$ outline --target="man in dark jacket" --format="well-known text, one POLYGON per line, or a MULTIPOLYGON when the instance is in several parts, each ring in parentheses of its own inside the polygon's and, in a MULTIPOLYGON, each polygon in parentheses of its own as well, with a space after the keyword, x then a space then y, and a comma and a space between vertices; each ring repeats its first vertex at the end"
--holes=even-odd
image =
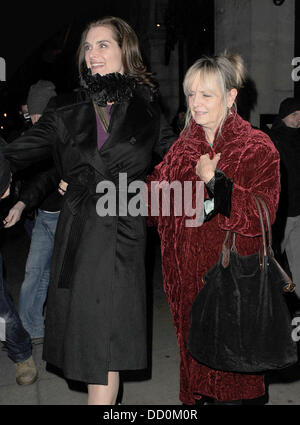
POLYGON ((297 312, 300 312, 300 216, 300 175, 299 171, 300 165, 300 99, 294 98, 287 98, 281 102, 278 116, 275 121, 270 132, 271 137, 280 154, 281 164, 281 192, 279 206, 275 226, 276 234, 281 243, 281 252, 285 251, 293 280, 296 285, 296 293, 298 298, 295 308, 297 312))
MULTIPOLYGON (((19 317, 15 309, 12 301, 8 293, 3 279, 2 258, 0 254, 0 340, 5 341, 8 351, 8 356, 16 363, 16 380, 19 385, 28 385, 34 383, 38 375, 32 355, 32 348, 30 340, 30 337, 23 327, 19 317)), ((11 176, 8 160, 7 162, 0 152, 0 198, 2 199, 9 196, 11 176)))
MULTIPOLYGON (((38 211, 32 235, 30 249, 26 264, 26 268, 25 279, 22 283, 19 300, 19 314, 26 331, 29 333, 32 340, 40 342, 44 335, 44 325, 43 308, 46 298, 50 276, 50 270, 54 239, 55 232, 61 206, 62 198, 58 191, 58 185, 60 178, 54 166, 53 161, 50 161, 47 168, 44 172, 33 175, 26 183, 21 192, 19 200, 10 211, 6 218, 7 222, 6 227, 10 227, 18 221, 24 209, 31 209, 38 206, 38 211)), ((51 81, 40 80, 30 88, 27 101, 28 109, 33 125, 38 121, 48 104, 50 99, 56 96, 55 87, 51 81)))

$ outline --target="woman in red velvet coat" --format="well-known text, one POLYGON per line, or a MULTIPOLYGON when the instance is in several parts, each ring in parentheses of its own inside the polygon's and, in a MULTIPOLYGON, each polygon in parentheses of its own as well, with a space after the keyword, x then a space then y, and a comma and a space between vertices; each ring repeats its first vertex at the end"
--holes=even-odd
POLYGON ((280 188, 279 165, 279 154, 267 135, 253 127, 236 113, 235 99, 245 77, 245 71, 242 59, 237 55, 222 55, 214 58, 201 58, 188 71, 185 77, 184 86, 188 106, 186 126, 161 163, 157 166, 149 179, 149 183, 155 181, 180 182, 193 181, 193 202, 196 197, 195 182, 204 181, 204 196, 205 218, 202 226, 186 227, 186 215, 161 216, 152 219, 157 221, 161 242, 162 262, 164 285, 174 322, 181 357, 180 368, 180 400, 186 404, 194 404, 195 400, 209 397, 220 402, 233 402, 239 400, 257 398, 265 394, 264 375, 241 374, 212 370, 194 360, 186 349, 188 335, 190 309, 195 298, 202 286, 202 277, 218 260, 226 230, 231 230, 237 233, 236 243, 238 251, 241 255, 248 255, 256 252, 261 244, 260 222, 252 195, 257 193, 264 199, 269 209, 272 222, 275 218, 280 188))

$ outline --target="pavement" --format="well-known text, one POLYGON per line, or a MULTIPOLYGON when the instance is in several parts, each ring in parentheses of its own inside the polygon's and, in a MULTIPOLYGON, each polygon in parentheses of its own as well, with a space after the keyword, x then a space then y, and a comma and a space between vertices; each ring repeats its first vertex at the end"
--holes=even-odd
MULTIPOLYGON (((179 390, 179 354, 175 334, 169 309, 162 285, 161 266, 159 244, 155 231, 150 230, 150 237, 149 254, 147 261, 149 273, 149 368, 144 371, 122 376, 123 384, 121 388, 119 401, 124 405, 169 405, 179 406, 183 405, 178 398, 179 390)), ((61 375, 42 360, 42 343, 33 345, 33 356, 39 371, 39 378, 34 384, 27 386, 20 386, 15 383, 15 364, 7 357, 7 353, 0 344, 0 405, 87 405, 87 394, 85 386, 78 383, 67 381, 61 375)), ((24 234, 21 225, 8 232, 2 243, 1 249, 6 267, 6 279, 12 296, 17 306, 18 294, 24 273, 24 269, 29 246, 29 238, 24 234)), ((269 374, 266 378, 267 395, 260 399, 254 400, 249 404, 258 405, 264 404, 271 405, 300 405, 300 366, 284 369, 279 373, 269 374)))

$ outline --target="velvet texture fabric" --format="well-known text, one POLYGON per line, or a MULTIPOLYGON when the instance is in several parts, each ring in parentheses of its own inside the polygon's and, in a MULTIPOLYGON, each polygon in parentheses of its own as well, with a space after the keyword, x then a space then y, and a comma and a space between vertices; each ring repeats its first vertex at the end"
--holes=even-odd
MULTIPOLYGON (((180 400, 186 404, 194 404, 197 393, 222 401, 257 398, 265 393, 264 375, 242 374, 213 370, 193 359, 187 350, 187 342, 190 323, 190 310, 197 294, 203 285, 202 278, 218 260, 226 230, 231 230, 237 233, 236 242, 237 249, 240 255, 249 255, 258 251, 261 244, 261 231, 259 218, 252 194, 260 195, 265 201, 269 209, 272 223, 275 218, 280 189, 279 154, 267 135, 253 128, 237 114, 231 114, 223 125, 222 133, 214 142, 212 149, 208 143, 203 129, 192 120, 190 128, 183 131, 168 153, 149 178, 149 186, 152 181, 200 181, 195 172, 196 164, 200 156, 207 153, 212 157, 215 153, 222 152, 218 167, 233 183, 230 218, 219 213, 209 221, 198 227, 185 227, 186 216, 151 217, 150 223, 157 224, 161 240, 162 264, 164 287, 172 315, 181 356, 180 371, 180 400)), ((196 195, 194 186, 193 198, 196 195)))

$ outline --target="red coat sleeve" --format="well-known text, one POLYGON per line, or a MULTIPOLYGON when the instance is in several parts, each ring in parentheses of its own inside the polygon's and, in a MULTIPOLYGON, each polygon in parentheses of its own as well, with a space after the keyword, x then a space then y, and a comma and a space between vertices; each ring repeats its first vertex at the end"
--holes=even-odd
POLYGON ((271 221, 274 222, 280 193, 280 159, 277 151, 272 143, 267 136, 260 132, 249 143, 242 154, 233 177, 233 185, 231 209, 230 219, 219 214, 218 219, 220 228, 224 230, 232 230, 245 236, 256 236, 261 234, 261 230, 258 212, 253 197, 254 194, 260 195, 265 201, 270 213, 271 221))

